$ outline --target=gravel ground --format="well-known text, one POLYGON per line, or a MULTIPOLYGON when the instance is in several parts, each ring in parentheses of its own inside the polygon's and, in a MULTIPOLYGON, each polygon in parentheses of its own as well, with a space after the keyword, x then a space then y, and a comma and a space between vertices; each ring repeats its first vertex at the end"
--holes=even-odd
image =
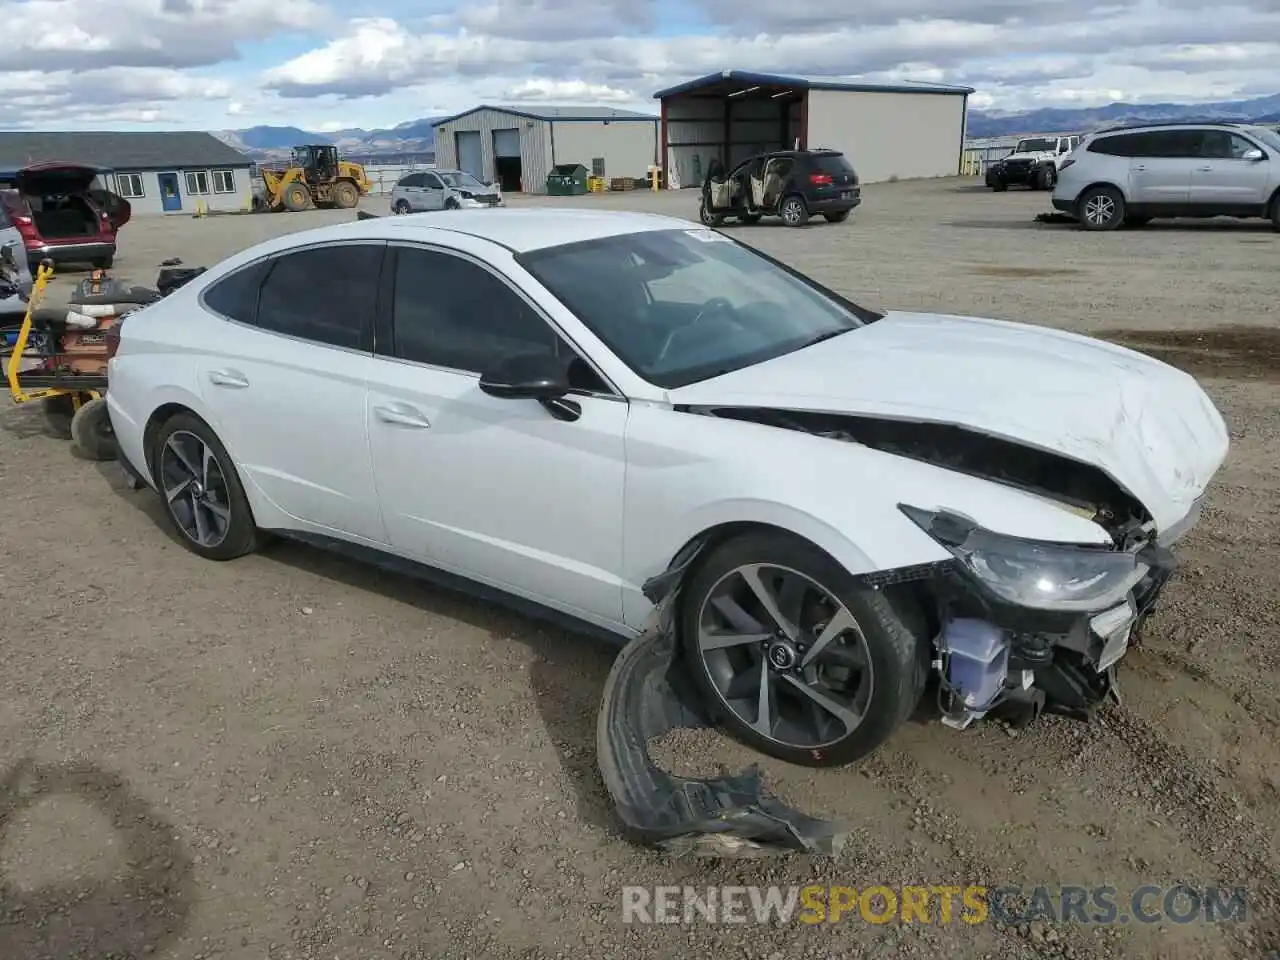
MULTIPOLYGON (((1172 224, 1099 235, 1033 223, 1045 194, 991 194, 966 180, 872 186, 853 221, 798 231, 766 225, 734 232, 868 305, 1025 319, 1125 340, 1192 370, 1212 394, 1230 425, 1233 447, 1161 610, 1122 673, 1124 701, 1089 725, 1051 719, 1014 735, 989 724, 963 733, 912 724, 858 770, 816 771, 762 763, 781 796, 854 825, 854 838, 837 861, 695 862, 664 860, 622 838, 594 768, 594 716, 612 653, 598 644, 485 605, 288 543, 228 565, 202 563, 168 536, 154 497, 126 490, 116 469, 75 460, 32 410, 0 406, 0 589, 4 664, 0 685, 0 957, 347 958, 756 957, 1259 957, 1280 946, 1280 769, 1277 584, 1280 532, 1277 460, 1280 360, 1273 267, 1280 241, 1264 224, 1172 224), (1121 891, 1183 883, 1250 887, 1248 924, 949 924, 623 925, 623 885, 855 884, 1111 885, 1121 891)), ((322 213, 138 220, 123 230, 117 274, 148 284, 164 256, 205 264, 272 234, 351 216, 322 213)), ((654 747, 676 769, 738 768, 759 758, 712 732, 677 732, 654 747)), ((567 203, 695 214, 696 197, 690 193, 574 198, 567 203)))

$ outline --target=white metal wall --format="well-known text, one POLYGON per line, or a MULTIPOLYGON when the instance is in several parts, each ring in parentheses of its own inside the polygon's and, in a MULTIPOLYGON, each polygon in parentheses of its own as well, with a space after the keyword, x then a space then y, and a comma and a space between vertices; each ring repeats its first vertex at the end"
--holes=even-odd
POLYGON ((879 182, 894 179, 957 176, 961 159, 966 97, 955 94, 872 92, 813 90, 809 92, 807 145, 811 149, 828 146, 846 153, 863 182, 879 182))
POLYGON ((178 190, 182 203, 180 212, 187 215, 194 214, 201 201, 207 211, 237 211, 245 209, 252 201, 252 183, 249 167, 233 168, 234 193, 213 193, 213 171, 229 169, 224 167, 200 168, 174 168, 164 171, 133 171, 119 170, 105 176, 107 189, 120 193, 119 183, 122 175, 134 173, 141 178, 144 193, 142 197, 125 197, 131 207, 131 215, 164 214, 158 177, 160 172, 171 172, 177 175, 178 190), (209 190, 207 194, 193 195, 188 192, 186 174, 199 169, 205 172, 209 190))
POLYGON ((479 131, 484 179, 495 180, 493 130, 519 129, 522 179, 526 192, 545 192, 551 152, 551 130, 550 123, 496 110, 481 110, 450 121, 435 128, 436 144, 436 167, 443 169, 456 169, 458 161, 454 134, 460 131, 479 131))
MULTIPOLYGON (((658 123, 657 119, 650 121, 615 120, 611 121, 590 121, 556 120, 550 121, 553 163, 581 163, 592 173, 592 159, 602 158, 605 163, 605 176, 609 178, 622 177, 645 178, 651 165, 656 162, 658 123)), ((541 186, 545 189, 545 175, 541 186)))

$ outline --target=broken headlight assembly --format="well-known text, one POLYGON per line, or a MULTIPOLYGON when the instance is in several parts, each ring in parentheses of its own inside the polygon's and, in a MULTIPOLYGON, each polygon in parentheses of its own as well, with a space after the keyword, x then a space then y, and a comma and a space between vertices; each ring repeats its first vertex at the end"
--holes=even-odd
POLYGON ((1106 548, 1023 539, 987 530, 968 518, 943 510, 933 511, 902 504, 900 510, 954 556, 964 571, 1002 601, 1024 607, 1057 612, 1091 612, 1121 603, 1149 570, 1137 553, 1106 548))

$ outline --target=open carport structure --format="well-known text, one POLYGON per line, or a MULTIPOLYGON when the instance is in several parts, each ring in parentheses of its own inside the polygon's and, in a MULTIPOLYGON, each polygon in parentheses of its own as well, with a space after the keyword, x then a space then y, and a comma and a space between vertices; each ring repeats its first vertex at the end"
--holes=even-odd
POLYGON ((669 186, 699 186, 711 160, 717 158, 730 167, 756 153, 778 149, 826 147, 841 150, 848 156, 864 182, 955 175, 960 172, 964 141, 967 98, 975 90, 962 86, 908 81, 880 82, 830 77, 803 77, 728 70, 682 83, 654 94, 660 102, 660 157, 669 186))

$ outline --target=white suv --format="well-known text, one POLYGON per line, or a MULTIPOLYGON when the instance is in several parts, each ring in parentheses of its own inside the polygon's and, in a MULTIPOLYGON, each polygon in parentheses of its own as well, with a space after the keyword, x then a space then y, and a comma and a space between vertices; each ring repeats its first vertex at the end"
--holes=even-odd
POLYGON ((986 171, 985 180, 987 186, 997 192, 1006 191, 1011 184, 1023 185, 1033 189, 1052 189, 1056 181, 1058 168, 1078 145, 1081 138, 1077 134, 1026 138, 1018 141, 1012 153, 991 164, 986 171))
POLYGON ((1161 123, 1106 130, 1090 135, 1061 165, 1052 198, 1053 207, 1076 218, 1086 230, 1112 230, 1124 224, 1138 227, 1154 218, 1230 216, 1239 218, 1266 217, 1280 231, 1280 134, 1261 126, 1226 123, 1161 123))

